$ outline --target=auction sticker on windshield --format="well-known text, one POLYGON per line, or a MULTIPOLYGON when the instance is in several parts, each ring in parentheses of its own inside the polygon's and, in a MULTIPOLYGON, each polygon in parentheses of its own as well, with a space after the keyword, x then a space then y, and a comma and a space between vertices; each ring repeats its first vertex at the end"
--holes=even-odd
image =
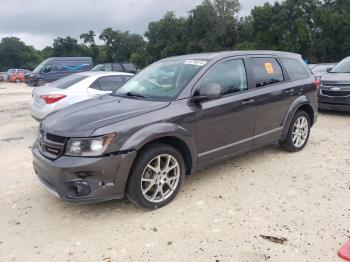
POLYGON ((272 63, 265 63, 265 68, 268 74, 273 74, 274 73, 274 69, 273 68, 272 63))
POLYGON ((184 64, 192 65, 203 66, 208 62, 204 60, 186 60, 184 64))

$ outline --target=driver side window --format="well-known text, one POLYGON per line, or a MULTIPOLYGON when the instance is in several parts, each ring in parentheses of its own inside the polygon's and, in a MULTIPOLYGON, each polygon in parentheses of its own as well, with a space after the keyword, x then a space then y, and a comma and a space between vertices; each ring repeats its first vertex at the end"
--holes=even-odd
POLYGON ((247 90, 247 80, 245 68, 244 64, 242 59, 235 59, 237 60, 232 60, 224 62, 214 66, 214 68, 209 71, 204 77, 201 82, 200 87, 201 88, 205 86, 212 85, 220 85, 222 89, 221 93, 223 96, 247 90))
POLYGON ((43 73, 47 73, 51 72, 52 66, 53 65, 47 64, 43 69, 42 71, 43 73))

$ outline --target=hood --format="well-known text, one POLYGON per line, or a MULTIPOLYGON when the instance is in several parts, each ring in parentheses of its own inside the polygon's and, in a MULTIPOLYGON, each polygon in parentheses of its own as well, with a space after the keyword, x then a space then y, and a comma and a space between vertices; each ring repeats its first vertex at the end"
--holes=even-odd
POLYGON ((167 106, 170 102, 149 101, 145 100, 124 98, 115 96, 106 95, 101 97, 81 102, 67 107, 49 115, 43 120, 41 128, 47 132, 57 135, 67 137, 88 137, 98 128, 106 126, 159 109, 167 106))
POLYGON ((323 84, 338 84, 345 85, 349 84, 350 86, 350 73, 328 73, 322 77, 321 82, 323 84))

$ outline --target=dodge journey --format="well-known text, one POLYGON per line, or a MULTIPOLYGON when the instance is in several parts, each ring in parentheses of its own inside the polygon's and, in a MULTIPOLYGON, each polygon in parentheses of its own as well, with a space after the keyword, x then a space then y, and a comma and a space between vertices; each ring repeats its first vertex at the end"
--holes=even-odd
POLYGON ((78 103, 49 115, 42 121, 38 133, 38 137, 32 148, 34 169, 43 185, 54 194, 64 200, 79 203, 88 203, 128 197, 137 206, 147 209, 160 208, 173 200, 178 193, 186 176, 215 163, 278 141, 286 151, 295 152, 302 150, 308 142, 311 127, 317 121, 317 91, 319 84, 299 55, 291 53, 270 51, 231 51, 227 52, 198 54, 167 58, 152 64, 132 78, 112 94, 78 103))

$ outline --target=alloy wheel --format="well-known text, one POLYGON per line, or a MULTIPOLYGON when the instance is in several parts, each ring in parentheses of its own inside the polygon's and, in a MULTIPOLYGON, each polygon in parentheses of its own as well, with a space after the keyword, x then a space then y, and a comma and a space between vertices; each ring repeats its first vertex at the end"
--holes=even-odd
POLYGON ((309 124, 307 118, 304 116, 299 116, 296 120, 293 127, 292 134, 292 141, 295 147, 300 148, 304 145, 307 140, 309 131, 309 124))
POLYGON ((178 185, 180 178, 180 166, 176 158, 169 154, 162 154, 153 158, 147 165, 143 172, 141 179, 141 188, 143 196, 149 201, 154 203, 161 202, 169 198, 174 192, 178 185))

